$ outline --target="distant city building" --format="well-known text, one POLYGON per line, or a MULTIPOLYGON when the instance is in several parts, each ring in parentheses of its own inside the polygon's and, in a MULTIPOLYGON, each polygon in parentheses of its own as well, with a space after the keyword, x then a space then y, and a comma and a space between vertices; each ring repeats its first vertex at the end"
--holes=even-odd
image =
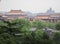
POLYGON ((35 20, 39 20, 51 22, 56 22, 60 21, 60 13, 53 13, 55 14, 45 15, 38 15, 33 19, 35 20))
MULTIPOLYGON (((48 9, 46 13, 39 13, 35 14, 34 12, 34 14, 30 13, 27 13, 21 10, 12 10, 8 12, 2 13, 0 13, 0 17, 1 15, 2 17, 2 18, 10 20, 19 19, 27 19, 31 21, 38 20, 40 20, 46 22, 46 21, 49 22, 56 22, 60 21, 60 13, 55 13, 54 9, 53 11, 52 8, 49 9, 49 11, 48 9), (35 16, 32 15, 36 14, 35 15, 35 16)), ((1 20, 1 17, 0 18, 1 20)))
POLYGON ((8 19, 10 20, 17 19, 24 19, 22 18, 27 19, 28 18, 27 14, 24 12, 20 10, 12 10, 8 12, 3 15, 4 16, 8 19))
POLYGON ((60 13, 55 13, 54 9, 53 11, 52 8, 49 9, 49 11, 48 9, 46 13, 38 13, 37 16, 32 20, 39 20, 51 22, 56 22, 60 21, 60 13))
POLYGON ((47 13, 51 14, 55 13, 55 12, 51 7, 48 11, 47 9, 47 13))

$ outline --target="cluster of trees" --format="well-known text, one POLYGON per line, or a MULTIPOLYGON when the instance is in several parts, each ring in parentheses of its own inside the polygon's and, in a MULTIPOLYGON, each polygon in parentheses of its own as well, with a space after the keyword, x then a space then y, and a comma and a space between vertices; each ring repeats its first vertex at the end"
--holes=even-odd
POLYGON ((60 23, 54 23, 56 24, 47 22, 46 23, 41 21, 36 21, 30 22, 29 20, 23 19, 14 19, 16 20, 7 21, 1 20, 0 23, 0 44, 60 44, 60 32, 58 32, 54 33, 53 38, 50 38, 48 34, 44 31, 42 30, 47 27, 50 28, 59 30, 60 28, 60 23), (36 30, 34 31, 29 30, 32 28, 36 28, 36 30))

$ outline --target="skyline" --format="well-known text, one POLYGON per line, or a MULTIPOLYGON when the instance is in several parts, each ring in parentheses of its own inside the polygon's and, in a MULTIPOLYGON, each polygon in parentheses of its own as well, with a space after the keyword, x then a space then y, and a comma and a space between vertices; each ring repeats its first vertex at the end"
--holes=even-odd
POLYGON ((1 0, 0 5, 0 11, 4 11, 17 10, 27 11, 35 13, 42 12, 46 12, 49 8, 53 8, 52 9, 56 11, 54 12, 60 12, 60 7, 59 3, 60 5, 60 0, 1 0))

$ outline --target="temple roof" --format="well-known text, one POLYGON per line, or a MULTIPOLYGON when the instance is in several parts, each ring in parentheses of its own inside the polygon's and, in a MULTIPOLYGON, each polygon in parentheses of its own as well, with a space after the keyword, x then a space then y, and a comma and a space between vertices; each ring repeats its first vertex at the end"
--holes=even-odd
POLYGON ((12 10, 7 13, 16 13, 14 14, 18 13, 16 14, 21 13, 26 13, 21 10, 12 10))

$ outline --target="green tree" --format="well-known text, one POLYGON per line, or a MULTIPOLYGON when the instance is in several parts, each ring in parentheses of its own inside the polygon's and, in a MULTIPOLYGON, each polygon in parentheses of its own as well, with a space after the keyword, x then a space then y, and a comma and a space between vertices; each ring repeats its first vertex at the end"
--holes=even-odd
POLYGON ((43 44, 52 44, 52 41, 49 36, 45 31, 43 34, 43 35, 42 39, 44 40, 42 40, 43 44))
POLYGON ((16 24, 12 26, 13 28, 13 26, 17 27, 20 31, 25 31, 31 28, 31 24, 29 20, 25 19, 16 19, 11 22, 15 23, 16 24))
MULTIPOLYGON (((0 25, 0 31, 1 29, 2 30, 11 34, 18 32, 22 31, 21 30, 25 31, 31 27, 30 21, 29 21, 25 19, 14 19, 16 20, 6 21, 0 21, 1 22, 0 25)), ((1 32, 2 32, 3 31, 1 31, 1 32)))
POLYGON ((55 23, 49 22, 44 22, 45 26, 52 29, 55 29, 55 23))
POLYGON ((55 44, 60 44, 60 32, 56 32, 54 35, 53 39, 54 43, 55 44))
POLYGON ((4 33, 0 34, 0 44, 17 44, 15 37, 7 33, 4 33))
POLYGON ((8 24, 1 20, 0 21, 0 34, 6 32, 7 28, 6 30, 6 27, 8 24))
POLYGON ((60 30, 60 22, 57 22, 55 26, 56 29, 59 30, 60 30))
POLYGON ((27 33, 23 36, 23 39, 22 44, 41 44, 43 33, 43 31, 42 30, 39 30, 35 31, 31 31, 27 33))
POLYGON ((23 42, 22 40, 23 40, 23 38, 25 38, 26 35, 25 35, 25 33, 24 34, 25 36, 20 36, 18 37, 18 36, 13 36, 13 35, 15 35, 15 33, 21 33, 21 32, 23 33, 24 32, 27 31, 31 27, 31 25, 29 20, 26 20, 26 19, 15 19, 15 20, 11 20, 11 21, 0 21, 1 23, 0 23, 0 34, 3 34, 3 36, 0 37, 7 37, 8 36, 10 37, 9 40, 7 41, 8 40, 4 41, 5 40, 5 38, 2 38, 3 41, 0 40, 0 43, 4 44, 5 43, 5 44, 8 44, 9 42, 10 44, 16 44, 16 43, 14 43, 14 41, 16 42, 17 41, 17 44, 21 44, 23 42), (15 39, 14 37, 16 37, 16 41, 15 40, 12 41, 12 39, 14 38, 15 39), (10 38, 12 38, 10 41, 10 38), (7 35, 5 33, 7 33, 7 35), (11 41, 12 43, 10 43, 11 41), (17 38, 19 38, 17 39, 17 38), (22 41, 20 42, 20 41, 22 41), (3 33, 4 33, 4 34, 3 33), (6 36, 5 36, 6 35, 6 36), (11 37, 12 36, 12 37, 11 37), (13 38, 12 37, 13 37, 13 38), (6 42, 6 43, 5 42, 6 42))
POLYGON ((33 23, 33 27, 36 27, 37 29, 41 29, 45 28, 45 26, 43 22, 41 21, 34 21, 33 23))

